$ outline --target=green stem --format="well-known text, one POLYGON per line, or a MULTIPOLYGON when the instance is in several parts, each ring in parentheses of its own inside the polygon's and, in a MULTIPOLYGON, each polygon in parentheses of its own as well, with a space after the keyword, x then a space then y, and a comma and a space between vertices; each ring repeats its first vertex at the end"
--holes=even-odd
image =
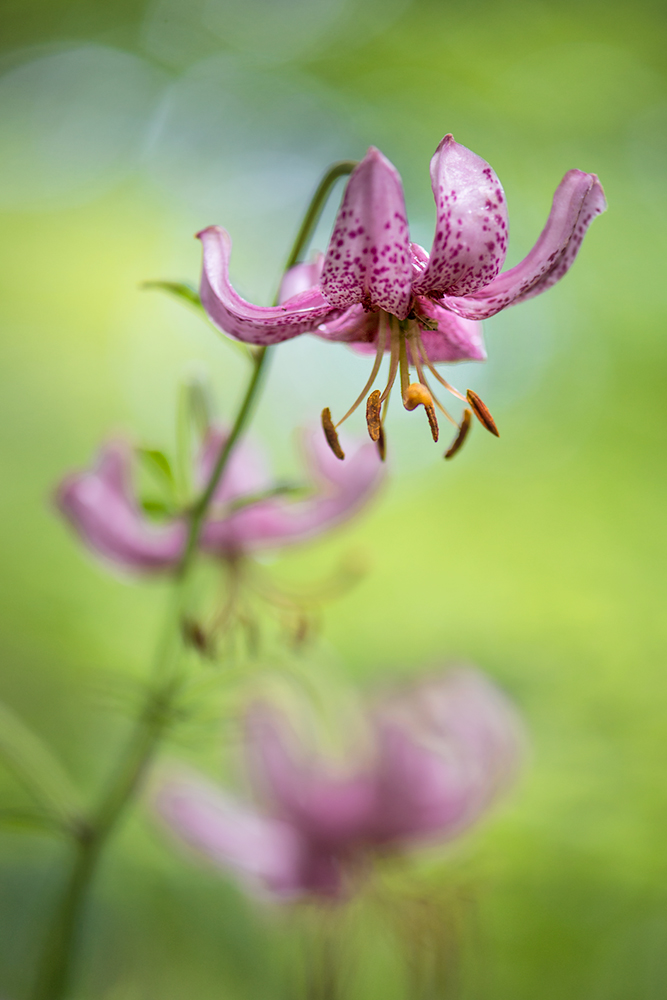
MULTIPOLYGON (((131 800, 143 777, 172 718, 174 705, 181 683, 176 665, 180 656, 179 632, 186 584, 196 556, 198 543, 208 509, 238 440, 248 421, 266 369, 268 349, 260 346, 253 353, 253 370, 230 434, 224 442, 205 488, 190 509, 188 533, 184 553, 176 574, 176 584, 170 604, 167 625, 153 665, 153 681, 144 707, 108 788, 87 826, 75 832, 76 852, 39 967, 32 1000, 62 1000, 67 994, 85 904, 103 848, 131 800)), ((286 271, 295 264, 309 241, 331 189, 338 178, 351 172, 357 164, 352 161, 343 161, 332 166, 316 190, 294 244, 286 266, 286 271)))
POLYGON ((104 845, 128 805, 144 774, 170 721, 175 697, 180 686, 178 676, 168 668, 174 661, 180 624, 183 584, 192 565, 207 509, 249 415, 259 387, 267 350, 261 347, 255 355, 254 369, 231 432, 222 448, 207 484, 191 511, 187 544, 178 572, 178 583, 168 619, 166 632, 154 664, 153 673, 156 680, 107 792, 103 797, 84 834, 76 839, 76 852, 69 878, 47 941, 32 1000, 59 1000, 66 995, 71 974, 75 943, 78 939, 84 904, 104 845))
POLYGON ((177 574, 181 580, 186 577, 196 554, 197 545, 206 513, 225 469, 233 449, 244 428, 249 416, 259 388, 267 356, 267 347, 259 347, 254 356, 254 369, 244 398, 231 431, 220 451, 215 465, 206 487, 191 509, 188 535, 185 550, 177 574))
POLYGON ((285 272, 297 263, 305 247, 309 243, 331 189, 339 178, 350 174, 358 164, 357 161, 345 160, 333 164, 322 179, 312 198, 309 208, 304 218, 285 266, 285 272))

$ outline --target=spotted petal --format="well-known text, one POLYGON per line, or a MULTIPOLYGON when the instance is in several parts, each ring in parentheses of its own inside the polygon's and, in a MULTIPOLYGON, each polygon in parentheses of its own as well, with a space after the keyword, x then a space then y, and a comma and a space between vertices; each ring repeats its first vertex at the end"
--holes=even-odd
POLYGON ((283 277, 280 287, 278 299, 280 304, 303 292, 311 290, 318 287, 323 265, 324 256, 320 253, 313 261, 298 263, 288 270, 283 277))
POLYGON ((402 184, 398 172, 379 150, 372 146, 349 179, 325 258, 321 284, 324 295, 335 307, 344 308, 359 302, 368 308, 381 308, 400 318, 406 318, 409 309, 411 278, 408 229, 402 184))
POLYGON ((461 316, 473 319, 483 319, 491 316, 510 305, 523 301, 543 292, 563 277, 576 257, 587 229, 594 218, 606 209, 604 191, 596 175, 570 169, 555 192, 551 211, 545 227, 534 247, 522 262, 499 276, 487 286, 473 295, 462 297, 444 297, 441 304, 461 316))
MULTIPOLYGON (((346 309, 337 317, 323 324, 314 333, 323 339, 334 342, 342 342, 357 345, 372 345, 377 339, 380 313, 366 310, 359 304, 355 304, 346 309)), ((371 353, 375 352, 375 347, 371 346, 371 353)))
POLYGON ((450 363, 462 361, 482 361, 486 359, 482 327, 481 323, 462 318, 445 309, 437 303, 425 297, 418 297, 415 301, 414 311, 418 316, 437 323, 437 330, 422 328, 421 338, 428 357, 432 363, 441 362, 450 363))
POLYGON ((275 307, 260 307, 247 302, 232 287, 228 275, 231 240, 227 232, 220 227, 212 226, 197 234, 203 245, 203 266, 200 290, 202 304, 213 324, 225 333, 245 342, 260 345, 269 345, 285 341, 303 333, 311 332, 333 312, 331 305, 323 298, 318 288, 314 287, 301 292, 275 307))
POLYGON ((437 213, 435 234, 429 262, 413 286, 414 293, 440 296, 445 293, 456 295, 469 294, 486 285, 498 274, 506 256, 508 224, 504 192, 496 174, 486 161, 447 135, 440 143, 431 161, 430 170, 437 213))

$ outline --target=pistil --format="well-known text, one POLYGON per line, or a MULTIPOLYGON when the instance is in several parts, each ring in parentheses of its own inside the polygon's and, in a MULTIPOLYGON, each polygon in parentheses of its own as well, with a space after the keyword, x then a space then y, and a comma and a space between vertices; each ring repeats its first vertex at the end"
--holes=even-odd
POLYGON ((433 398, 428 388, 419 382, 409 384, 403 395, 403 403, 405 408, 410 411, 415 409, 419 405, 423 406, 427 415, 432 435, 434 441, 437 442, 439 435, 439 430, 433 402, 433 398))

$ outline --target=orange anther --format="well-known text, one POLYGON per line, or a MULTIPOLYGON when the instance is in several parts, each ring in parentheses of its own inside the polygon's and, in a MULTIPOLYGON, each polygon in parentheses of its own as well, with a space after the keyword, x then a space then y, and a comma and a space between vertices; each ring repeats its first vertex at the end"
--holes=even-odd
POLYGON ((444 455, 444 459, 450 459, 460 450, 469 432, 471 424, 471 411, 467 409, 464 411, 460 426, 456 437, 444 455))
POLYGON ((380 390, 374 390, 368 397, 366 409, 366 417, 369 434, 373 441, 379 441, 381 433, 381 420, 380 416, 381 404, 381 394, 380 390))
POLYGON ((323 409, 321 416, 323 430, 328 444, 334 454, 338 459, 343 460, 345 455, 341 447, 335 427, 332 420, 330 409, 328 407, 323 409))
POLYGON ((468 389, 466 392, 467 399, 473 411, 478 419, 489 432, 498 437, 499 437, 499 432, 492 416, 488 408, 478 395, 472 390, 468 389))

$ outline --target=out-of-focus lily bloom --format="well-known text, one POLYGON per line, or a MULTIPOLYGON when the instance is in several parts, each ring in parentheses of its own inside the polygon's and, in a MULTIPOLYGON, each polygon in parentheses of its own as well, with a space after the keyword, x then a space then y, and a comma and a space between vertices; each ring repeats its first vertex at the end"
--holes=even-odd
POLYGON ((172 567, 179 562, 186 540, 186 526, 181 520, 159 525, 150 519, 140 507, 134 492, 132 477, 133 450, 125 442, 115 441, 103 446, 92 469, 70 474, 61 483, 56 492, 56 504, 88 548, 104 559, 130 570, 141 571, 159 570, 172 567))
POLYGON ((543 292, 567 273, 591 221, 607 207, 597 175, 570 169, 556 190, 547 224, 534 247, 522 262, 500 275, 507 248, 508 222, 503 188, 489 163, 446 135, 432 157, 430 170, 437 215, 431 254, 410 241, 402 185, 398 172, 379 150, 372 147, 350 176, 325 257, 313 263, 297 265, 284 277, 279 306, 266 308, 247 303, 233 290, 227 273, 232 240, 223 228, 212 226, 198 234, 203 246, 202 303, 213 323, 227 334, 252 344, 273 344, 307 332, 327 339, 348 342, 376 355, 370 379, 347 414, 334 426, 328 410, 322 415, 326 435, 338 457, 344 456, 336 444, 336 428, 352 413, 372 389, 385 351, 391 355, 389 378, 383 391, 375 390, 367 399, 367 416, 370 435, 383 446, 381 405, 386 401, 399 371, 404 406, 409 409, 424 405, 435 440, 439 432, 433 404, 445 412, 428 385, 425 369, 455 395, 468 402, 486 428, 498 434, 489 412, 474 393, 460 394, 441 378, 434 363, 485 359, 480 320, 543 292), (410 365, 417 371, 417 382, 410 382, 410 365))
POLYGON ((261 705, 249 712, 248 749, 254 783, 266 806, 261 812, 244 805, 198 776, 173 777, 163 782, 156 797, 158 812, 182 839, 221 866, 232 869, 279 897, 296 897, 307 894, 337 896, 344 892, 350 877, 366 868, 373 854, 400 851, 420 843, 448 841, 476 821, 515 775, 521 755, 521 727, 514 709, 496 687, 481 674, 470 669, 456 669, 391 698, 369 712, 372 753, 351 758, 343 774, 320 755, 308 755, 303 746, 296 745, 283 717, 261 705))
MULTIPOLYGON (((201 546, 209 552, 223 556, 264 548, 280 547, 291 542, 305 541, 350 517, 368 502, 384 478, 384 469, 371 445, 357 443, 350 452, 349 471, 341 476, 342 467, 334 458, 319 435, 304 437, 302 444, 311 493, 302 499, 290 499, 283 496, 274 496, 241 505, 244 499, 271 489, 271 483, 265 473, 263 487, 258 480, 253 491, 236 489, 234 498, 228 492, 232 487, 232 467, 218 492, 202 533, 201 546), (231 510, 224 505, 234 500, 231 510)), ((219 434, 212 436, 207 450, 209 456, 216 454, 224 438, 219 434)), ((245 453, 239 449, 237 468, 250 460, 250 451, 247 445, 245 453)), ((256 468, 261 460, 255 452, 256 468)))
MULTIPOLYGON (((275 548, 311 537, 348 518, 371 497, 383 477, 383 468, 370 442, 354 449, 349 465, 339 465, 321 440, 310 436, 303 440, 310 492, 297 501, 284 495, 271 495, 272 483, 263 459, 256 450, 244 442, 236 448, 217 490, 200 538, 200 547, 211 554, 228 559, 262 548, 275 548)), ((94 468, 67 476, 55 493, 58 507, 88 547, 103 558, 132 571, 155 571, 175 568, 182 557, 188 532, 184 515, 157 522, 149 518, 138 502, 132 478, 133 451, 125 442, 111 442, 102 448, 94 468)), ((216 428, 210 432, 199 461, 198 479, 203 486, 226 435, 216 428)))

